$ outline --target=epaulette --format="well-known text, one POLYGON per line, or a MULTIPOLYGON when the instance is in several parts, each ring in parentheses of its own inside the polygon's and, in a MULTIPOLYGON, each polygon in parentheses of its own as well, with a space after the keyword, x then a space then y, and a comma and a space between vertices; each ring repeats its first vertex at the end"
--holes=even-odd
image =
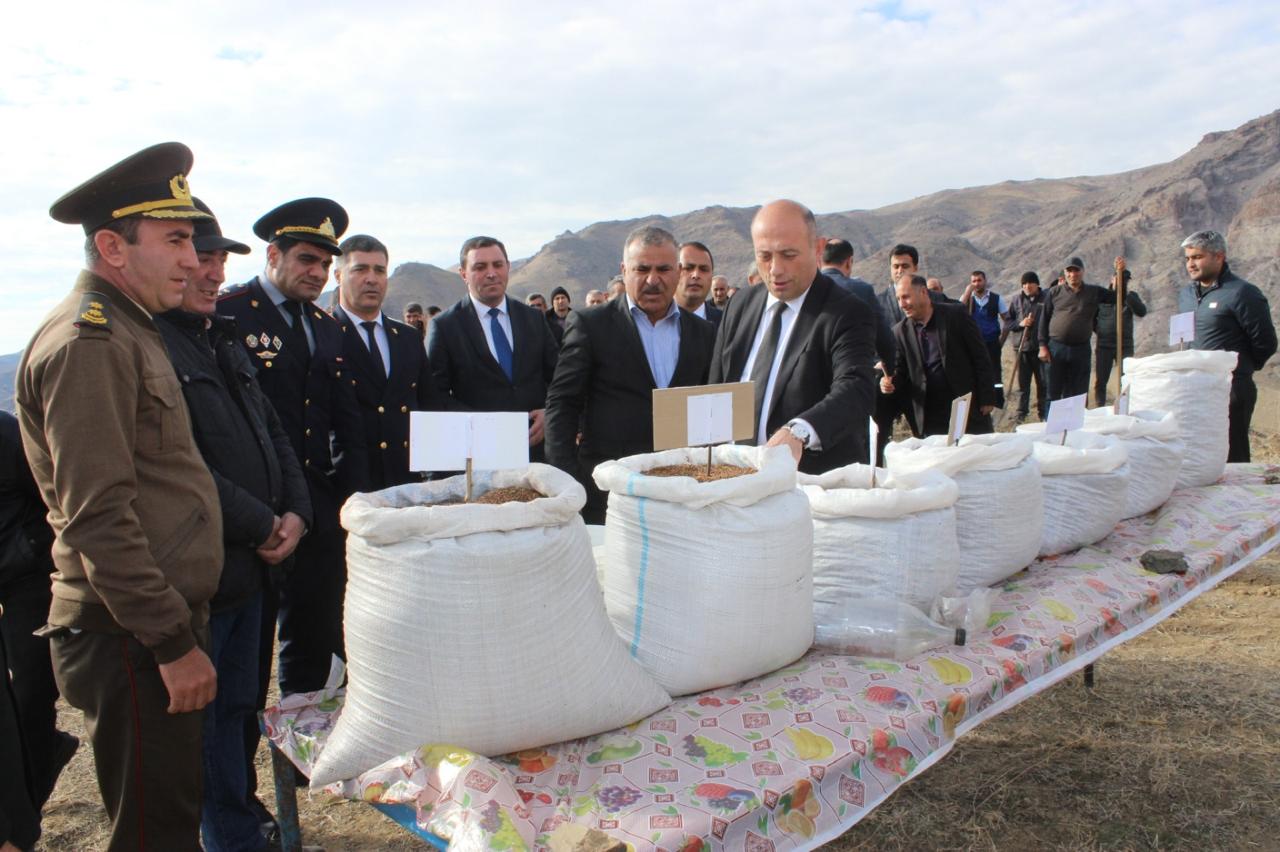
POLYGON ((107 312, 108 298, 100 293, 90 291, 85 293, 79 306, 77 316, 74 325, 83 331, 93 329, 111 333, 111 319, 107 312))
POLYGON ((224 288, 219 291, 218 297, 218 301, 222 301, 226 299, 240 294, 248 289, 248 283, 238 283, 224 288))

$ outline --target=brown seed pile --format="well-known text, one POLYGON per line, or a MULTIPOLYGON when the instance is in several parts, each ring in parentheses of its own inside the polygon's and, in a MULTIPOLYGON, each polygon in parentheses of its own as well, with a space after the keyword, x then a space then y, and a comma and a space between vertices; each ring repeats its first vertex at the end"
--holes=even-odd
POLYGON ((465 504, 461 498, 452 498, 432 504, 436 506, 471 505, 485 504, 490 505, 497 505, 511 502, 526 503, 546 496, 532 488, 519 486, 492 489, 473 499, 470 504, 465 504))
POLYGON ((681 464, 656 467, 643 472, 648 476, 665 477, 672 477, 685 476, 694 478, 697 482, 709 482, 732 478, 755 473, 755 469, 747 467, 725 464, 712 464, 709 475, 707 465, 693 464, 681 464))

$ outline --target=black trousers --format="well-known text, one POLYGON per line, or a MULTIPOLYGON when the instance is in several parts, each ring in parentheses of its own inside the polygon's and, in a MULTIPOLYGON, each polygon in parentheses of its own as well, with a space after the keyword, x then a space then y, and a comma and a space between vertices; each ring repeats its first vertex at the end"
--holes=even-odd
POLYGON ((15 703, 27 749, 33 783, 32 791, 37 807, 43 807, 73 746, 70 736, 57 730, 56 704, 59 694, 54 677, 48 639, 32 634, 47 623, 51 599, 51 563, 0 585, 0 604, 4 609, 4 617, 0 621, 0 633, 7 648, 15 703))
MULTIPOLYGON (((199 852, 202 791, 202 711, 168 714, 169 697, 153 653, 130 636, 85 632, 73 633, 63 627, 50 638, 56 683, 67 702, 84 713, 85 725, 92 743, 99 790, 112 825, 108 850, 117 852, 199 852)), ((198 632, 202 647, 207 647, 207 628, 198 632)))
POLYGON ((895 396, 881 393, 879 389, 877 376, 877 387, 875 391, 875 405, 873 417, 878 427, 877 453, 876 466, 884 466, 884 450, 891 439, 895 420, 903 413, 895 396))
MULTIPOLYGON (((24 741, 23 732, 19 721, 16 698, 8 674, 8 667, 16 661, 5 653, 4 632, 0 632, 0 844, 8 842, 24 850, 33 848, 40 835, 40 810, 33 800, 34 779, 30 770, 30 753, 24 741)), ((9 614, 7 610, 0 617, 0 627, 8 627, 9 614)))
POLYGON ((1257 390, 1251 374, 1243 375, 1236 373, 1233 377, 1229 405, 1229 440, 1228 463, 1246 463, 1251 461, 1249 429, 1257 398, 1257 390))
MULTIPOLYGON (((1107 405, 1107 388, 1112 371, 1115 365, 1116 355, 1116 349, 1100 346, 1096 346, 1095 351, 1094 378, 1094 394, 1095 406, 1100 408, 1107 405)), ((1123 353, 1123 357, 1132 357, 1133 353, 1132 348, 1127 348, 1123 353)))
POLYGON ((1092 354, 1088 343, 1066 344, 1051 339, 1048 344, 1051 358, 1048 368, 1048 388, 1050 401, 1086 394, 1089 390, 1090 362, 1092 354))
POLYGON ((345 659, 342 619, 346 580, 345 547, 346 535, 339 522, 339 503, 337 495, 331 490, 313 487, 310 491, 314 518, 312 526, 295 551, 293 565, 284 577, 279 596, 279 648, 278 677, 282 695, 321 690, 327 680, 333 654, 345 659))
POLYGON ((1047 417, 1046 366, 1038 357, 1038 348, 1017 352, 1016 370, 1019 390, 1018 415, 1024 418, 1029 415, 1032 380, 1035 384, 1036 410, 1039 419, 1043 421, 1047 417))

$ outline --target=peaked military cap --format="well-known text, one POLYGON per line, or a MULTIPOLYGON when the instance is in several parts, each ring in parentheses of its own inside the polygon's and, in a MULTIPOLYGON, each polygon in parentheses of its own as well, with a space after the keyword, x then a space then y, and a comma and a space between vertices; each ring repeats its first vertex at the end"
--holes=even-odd
POLYGON ((281 205, 263 216, 253 225, 254 232, 260 238, 268 242, 284 237, 311 243, 324 247, 334 254, 341 254, 338 241, 348 226, 349 218, 345 210, 335 201, 325 198, 312 197, 294 200, 281 205))
POLYGON ((223 236, 218 221, 208 206, 200 198, 193 198, 194 205, 200 210, 208 214, 210 218, 194 221, 194 227, 193 246, 197 252, 227 251, 233 253, 245 255, 249 254, 251 250, 247 245, 223 236))
POLYGON ((131 217, 195 220, 209 218, 209 214, 195 208, 187 180, 193 161, 192 152, 182 143, 170 142, 152 146, 136 153, 89 179, 54 202, 50 209, 50 216, 58 222, 82 225, 87 235, 114 221, 131 217))

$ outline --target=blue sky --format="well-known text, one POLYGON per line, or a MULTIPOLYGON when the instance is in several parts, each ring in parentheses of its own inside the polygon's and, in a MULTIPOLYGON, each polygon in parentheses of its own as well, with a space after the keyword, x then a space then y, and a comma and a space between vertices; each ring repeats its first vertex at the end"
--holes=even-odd
POLYGON ((67 291, 81 263, 81 233, 46 216, 51 200, 95 172, 148 144, 173 139, 187 143, 197 154, 190 185, 217 211, 227 233, 254 245, 255 253, 228 265, 232 282, 256 274, 264 256, 249 227, 260 214, 288 198, 327 194, 347 206, 354 231, 373 233, 390 245, 392 264, 410 260, 452 265, 459 243, 476 232, 501 236, 515 256, 529 255, 563 231, 598 221, 795 197, 820 212, 881 206, 943 189, 1018 179, 1109 173, 1165 161, 1192 147, 1206 132, 1228 129, 1280 107, 1280 18, 1270 3, 896 2, 508 3, 373 2, 313 5, 293 15, 255 3, 47 3, 8 11, 10 37, 0 57, 0 213, 8 272, 0 283, 0 353, 20 349, 43 314, 67 291))

